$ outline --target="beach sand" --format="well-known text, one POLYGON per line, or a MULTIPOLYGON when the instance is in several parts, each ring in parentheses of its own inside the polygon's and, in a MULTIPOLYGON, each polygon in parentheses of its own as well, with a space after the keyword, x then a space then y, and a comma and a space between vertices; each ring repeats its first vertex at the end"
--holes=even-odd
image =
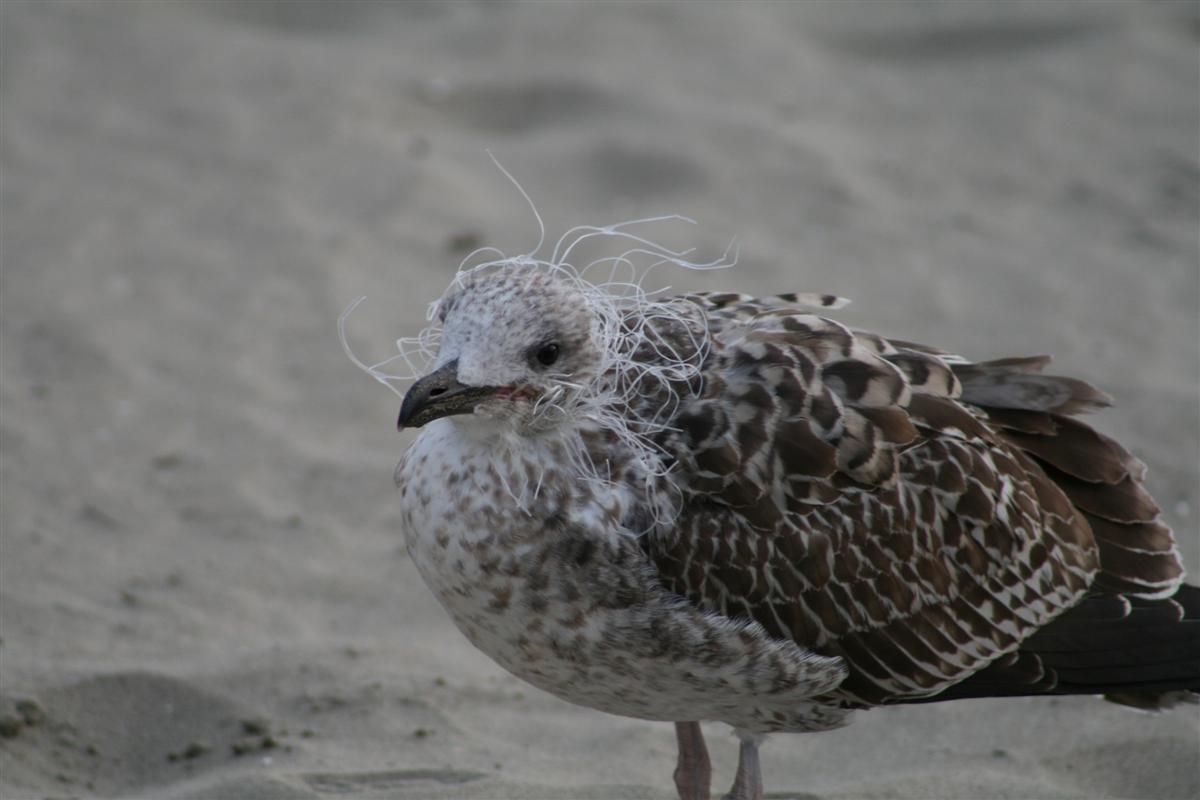
MULTIPOLYGON (((539 235, 526 203, 487 157, 488 147, 534 197, 552 238, 570 226, 680 213, 699 222, 654 227, 658 239, 716 258, 738 236, 740 264, 717 274, 661 268, 653 278, 677 288, 831 292, 855 299, 840 320, 980 359, 1053 352, 1056 370, 1092 381, 1117 399, 1094 423, 1138 454, 1193 573, 1200 569, 1197 535, 1200 391, 1199 17, 1195 3, 521 4, 5 2, 0 5, 0 412, 0 797, 285 798, 673 798, 671 725, 623 719, 569 705, 518 682, 468 645, 428 593, 404 552, 391 470, 411 438, 394 431, 398 400, 357 370, 339 349, 335 320, 356 296, 369 296, 351 322, 351 342, 365 356, 386 358, 396 337, 414 334, 465 252, 480 243, 524 253, 539 235)), ((1087 698, 966 702, 863 712, 849 728, 821 735, 772 737, 763 750, 771 798, 1180 798, 1200 795, 1200 722, 1195 707, 1149 716, 1087 698)), ((718 724, 707 727, 718 787, 732 778, 737 742, 718 724)))

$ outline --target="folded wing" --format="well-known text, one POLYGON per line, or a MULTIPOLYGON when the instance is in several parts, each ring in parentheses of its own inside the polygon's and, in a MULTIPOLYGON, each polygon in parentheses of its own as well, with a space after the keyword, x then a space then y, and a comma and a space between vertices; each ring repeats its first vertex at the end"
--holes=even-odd
POLYGON ((935 349, 860 332, 798 307, 837 305, 828 295, 783 296, 764 300, 729 294, 687 296, 707 313, 711 347, 699 396, 681 405, 660 443, 674 462, 685 509, 673 527, 656 531, 645 542, 667 588, 722 614, 754 619, 773 633, 824 654, 844 657, 851 675, 828 699, 850 706, 913 701, 939 694, 994 664, 1019 663, 1022 643, 1096 591, 1152 599, 1175 595, 1183 575, 1172 537, 1141 484, 1145 468, 1118 444, 1070 416, 1108 403, 1107 397, 1082 381, 1040 374, 1047 357, 972 363, 935 349))

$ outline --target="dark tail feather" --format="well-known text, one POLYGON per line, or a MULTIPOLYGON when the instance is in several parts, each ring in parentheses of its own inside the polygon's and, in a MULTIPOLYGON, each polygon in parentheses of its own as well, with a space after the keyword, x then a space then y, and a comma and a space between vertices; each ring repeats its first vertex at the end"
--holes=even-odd
POLYGON ((1195 702, 1200 697, 1200 587, 1184 585, 1168 600, 1129 599, 1114 595, 1095 595, 1062 615, 1022 643, 1020 649, 938 695, 913 701, 922 702, 984 697, 1054 695, 1104 695, 1113 702, 1145 709, 1162 709, 1181 701, 1195 702))

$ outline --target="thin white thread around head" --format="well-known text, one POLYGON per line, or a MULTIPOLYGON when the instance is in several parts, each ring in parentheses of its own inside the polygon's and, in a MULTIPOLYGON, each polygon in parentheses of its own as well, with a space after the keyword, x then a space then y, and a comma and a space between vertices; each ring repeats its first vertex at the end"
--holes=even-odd
MULTIPOLYGON (((427 320, 431 323, 415 336, 397 339, 398 353, 373 365, 364 362, 351 350, 346 333, 347 320, 365 298, 354 300, 338 319, 339 340, 351 361, 401 398, 405 393, 394 384, 426 375, 436 358, 441 331, 438 309, 444 298, 486 273, 523 270, 552 276, 582 301, 593 322, 601 357, 594 370, 577 381, 561 375, 535 400, 528 423, 531 429, 559 431, 573 469, 582 480, 612 484, 611 463, 595 464, 583 434, 587 429, 610 433, 636 465, 634 472, 642 478, 651 524, 670 521, 662 517, 673 504, 660 495, 671 486, 665 479, 671 468, 652 439, 670 428, 670 422, 683 400, 678 387, 696 387, 709 347, 706 319, 695 304, 682 299, 655 299, 670 287, 647 292, 643 287, 650 272, 665 263, 692 270, 723 269, 737 264, 736 240, 732 240, 720 257, 704 262, 691 260, 693 249, 674 250, 628 229, 637 226, 670 222, 697 223, 687 217, 672 215, 644 218, 603 226, 580 225, 570 228, 556 241, 548 258, 537 257, 545 244, 545 226, 531 198, 509 172, 492 156, 494 162, 528 202, 540 230, 537 248, 512 258, 493 247, 482 247, 465 256, 443 297, 429 305, 427 320), (576 267, 568 260, 582 243, 592 239, 626 243, 629 249, 576 267), (662 334, 668 329, 682 339, 676 346, 662 334), (470 263, 484 254, 496 256, 480 263, 470 263), (651 359, 640 353, 647 345, 654 352, 651 359), (590 280, 588 274, 600 272, 602 279, 590 280)), ((526 511, 541 490, 543 475, 539 475, 535 487, 513 487, 505 480, 505 491, 526 511)))

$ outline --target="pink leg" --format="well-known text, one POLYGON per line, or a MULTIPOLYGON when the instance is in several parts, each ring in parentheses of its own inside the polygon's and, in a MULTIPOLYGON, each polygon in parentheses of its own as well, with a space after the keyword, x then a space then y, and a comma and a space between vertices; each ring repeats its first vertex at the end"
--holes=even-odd
POLYGON ((678 760, 674 775, 674 779, 680 800, 709 800, 711 777, 711 766, 702 731, 698 722, 676 722, 676 731, 678 746, 678 760))
POLYGON ((722 800, 764 800, 764 793, 758 749, 761 737, 744 736, 740 739, 739 762, 736 775, 732 787, 722 800))

